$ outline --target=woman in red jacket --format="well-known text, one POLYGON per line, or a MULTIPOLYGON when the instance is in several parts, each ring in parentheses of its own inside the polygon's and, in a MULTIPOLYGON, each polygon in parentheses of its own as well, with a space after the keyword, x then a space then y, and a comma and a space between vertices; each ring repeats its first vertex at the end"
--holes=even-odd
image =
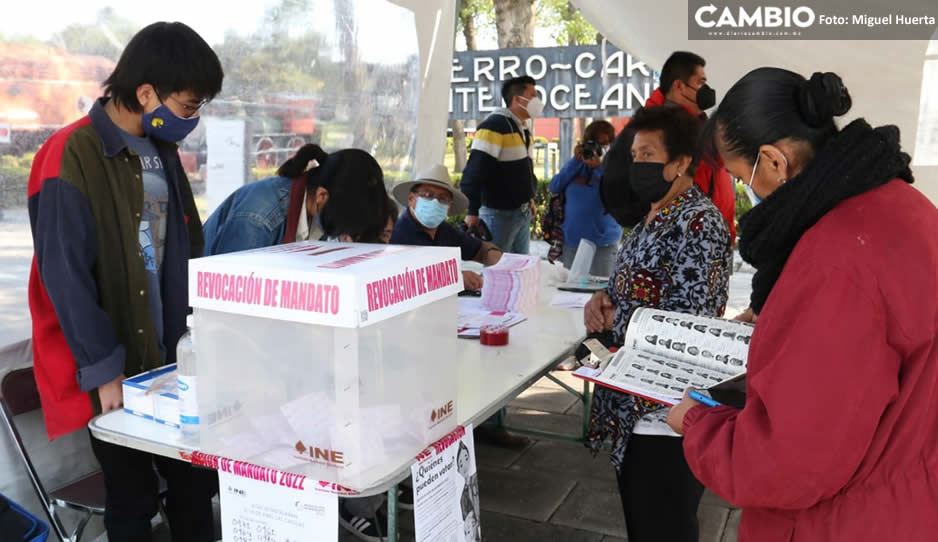
POLYGON ((740 542, 935 541, 938 535, 938 209, 913 187, 908 155, 900 150, 898 128, 891 126, 873 128, 860 118, 839 131, 832 119, 849 111, 850 95, 837 75, 816 73, 809 80, 783 69, 761 68, 747 74, 726 95, 712 121, 715 144, 731 174, 746 184, 759 204, 741 220, 740 254, 757 269, 750 303, 759 320, 750 346, 746 408, 704 407, 687 398, 670 412, 669 424, 684 435, 684 453, 695 476, 715 493, 743 509, 740 542))

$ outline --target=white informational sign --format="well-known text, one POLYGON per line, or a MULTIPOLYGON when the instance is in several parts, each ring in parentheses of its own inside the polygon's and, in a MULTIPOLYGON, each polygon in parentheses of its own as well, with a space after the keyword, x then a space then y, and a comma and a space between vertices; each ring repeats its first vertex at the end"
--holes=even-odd
POLYGON ((228 542, 288 542, 333 541, 338 540, 338 497, 321 488, 319 484, 302 476, 231 460, 219 458, 218 468, 223 541, 228 542))
POLYGON ((208 202, 208 209, 211 213, 230 194, 245 184, 245 120, 229 120, 214 118, 205 118, 207 151, 206 170, 206 195, 208 202))
POLYGON ((421 453, 412 467, 412 476, 414 491, 414 517, 417 542, 479 542, 481 538, 481 527, 478 482, 472 428, 470 424, 466 427, 460 427, 421 453))
POLYGON ((9 123, 0 123, 0 143, 11 143, 11 128, 9 123))

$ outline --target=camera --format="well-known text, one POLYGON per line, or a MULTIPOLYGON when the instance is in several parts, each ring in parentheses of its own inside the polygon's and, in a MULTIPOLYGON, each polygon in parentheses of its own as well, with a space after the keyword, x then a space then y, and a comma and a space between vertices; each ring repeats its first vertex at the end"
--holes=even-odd
POLYGON ((603 154, 602 147, 595 141, 589 140, 582 143, 582 156, 584 160, 591 160, 595 158, 601 158, 603 154))

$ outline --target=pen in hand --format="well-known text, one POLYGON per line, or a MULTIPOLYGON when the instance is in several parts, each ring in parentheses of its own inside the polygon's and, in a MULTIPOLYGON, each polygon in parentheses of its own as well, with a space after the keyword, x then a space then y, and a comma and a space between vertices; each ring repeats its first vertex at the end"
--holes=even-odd
POLYGON ((722 404, 716 401, 710 397, 704 394, 697 390, 689 390, 689 397, 707 406, 712 407, 723 406, 722 404))

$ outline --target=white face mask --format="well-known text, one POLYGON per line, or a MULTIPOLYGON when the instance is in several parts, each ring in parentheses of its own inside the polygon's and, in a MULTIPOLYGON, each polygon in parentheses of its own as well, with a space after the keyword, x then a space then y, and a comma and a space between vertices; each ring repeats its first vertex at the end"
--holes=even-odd
POLYGON ((538 118, 543 111, 544 107, 543 103, 538 96, 529 99, 522 96, 521 98, 528 100, 525 109, 531 118, 538 118))

